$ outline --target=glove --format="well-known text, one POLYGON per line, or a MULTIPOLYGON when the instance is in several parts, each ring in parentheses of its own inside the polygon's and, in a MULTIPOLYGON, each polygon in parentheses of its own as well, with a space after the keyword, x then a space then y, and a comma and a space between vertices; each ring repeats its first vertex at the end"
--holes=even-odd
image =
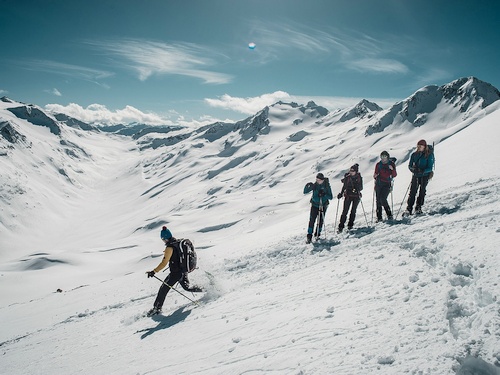
POLYGON ((322 197, 326 194, 325 193, 324 189, 320 189, 318 193, 319 198, 320 197, 322 197))
POLYGON ((311 189, 313 188, 313 184, 314 183, 310 182, 306 184, 306 188, 311 189))
POLYGON ((359 194, 359 198, 363 197, 362 196, 362 193, 361 192, 357 193, 359 194))
POLYGON ((150 271, 146 272, 148 277, 149 278, 150 278, 154 277, 155 273, 154 269, 153 271, 150 271))
POLYGON ((337 199, 341 199, 343 195, 344 194, 340 193, 337 195, 337 199))

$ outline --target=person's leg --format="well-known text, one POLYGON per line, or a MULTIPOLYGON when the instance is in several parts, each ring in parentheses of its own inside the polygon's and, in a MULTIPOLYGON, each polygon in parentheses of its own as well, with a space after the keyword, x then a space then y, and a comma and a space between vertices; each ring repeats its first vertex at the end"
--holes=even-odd
POLYGON ((154 308, 161 310, 164 303, 166 297, 170 289, 169 286, 172 287, 179 281, 182 275, 181 273, 170 273, 165 279, 160 288, 157 295, 156 299, 154 303, 154 308))
POLYGON ((355 198, 353 199, 352 200, 352 205, 349 218, 348 225, 348 229, 351 229, 353 226, 355 220, 357 207, 358 207, 360 200, 359 198, 355 198))
POLYGON ((308 234, 310 234, 312 235, 314 229, 314 225, 317 217, 318 216, 319 208, 314 206, 311 206, 310 213, 310 215, 308 227, 308 234))
POLYGON ((309 222, 308 224, 307 237, 307 241, 310 242, 311 241, 314 228, 314 225, 319 211, 318 207, 311 205, 309 222))
POLYGON ((188 273, 183 273, 179 281, 179 283, 182 287, 184 290, 192 292, 200 292, 204 291, 199 287, 195 285, 194 286, 190 286, 190 282, 188 277, 188 273))
POLYGON ((420 185, 419 195, 418 196, 416 202, 416 210, 421 211, 421 207, 423 206, 426 194, 426 188, 429 180, 429 176, 423 176, 423 177, 419 179, 420 185))
POLYGON ((382 188, 379 186, 377 186, 375 190, 376 200, 376 213, 377 221, 383 220, 382 219, 382 199, 381 192, 382 188))
POLYGON ((324 207, 322 211, 321 210, 319 211, 318 228, 317 232, 315 232, 315 236, 318 237, 321 235, 321 231, 322 231, 326 214, 327 207, 324 207))
POLYGON ((378 187, 375 187, 375 198, 376 210, 375 212, 377 216, 377 221, 378 221, 382 220, 382 203, 380 193, 380 186, 376 186, 378 187))
POLYGON ((390 193, 391 189, 391 187, 389 186, 385 186, 382 191, 381 194, 381 204, 383 207, 386 213, 388 218, 392 218, 392 214, 389 203, 388 202, 388 197, 390 193))
POLYGON ((417 177, 413 176, 411 182, 410 192, 409 195, 407 203, 407 211, 411 214, 413 210, 413 206, 415 202, 415 198, 418 187, 418 181, 417 177))
POLYGON ((343 210, 340 218, 339 227, 338 226, 339 231, 342 231, 345 225, 345 223, 347 219, 347 215, 351 204, 351 200, 349 197, 345 197, 344 200, 343 210))

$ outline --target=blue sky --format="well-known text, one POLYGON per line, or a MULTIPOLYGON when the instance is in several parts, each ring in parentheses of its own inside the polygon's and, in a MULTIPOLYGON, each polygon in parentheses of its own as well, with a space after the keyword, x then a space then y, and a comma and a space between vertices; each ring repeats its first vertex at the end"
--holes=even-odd
POLYGON ((500 58, 498 18, 500 4, 497 0, 475 2, 463 0, 363 0, 300 0, 94 0, 78 1, 56 0, 0 0, 0 95, 72 114, 84 120, 103 119, 116 122, 139 121, 154 123, 189 122, 202 123, 219 119, 240 120, 279 100, 305 103, 311 99, 331 109, 353 104, 363 98, 375 101, 383 107, 407 97, 425 85, 447 83, 460 77, 475 76, 500 88, 500 58), (250 42, 256 43, 256 49, 247 48, 250 42))

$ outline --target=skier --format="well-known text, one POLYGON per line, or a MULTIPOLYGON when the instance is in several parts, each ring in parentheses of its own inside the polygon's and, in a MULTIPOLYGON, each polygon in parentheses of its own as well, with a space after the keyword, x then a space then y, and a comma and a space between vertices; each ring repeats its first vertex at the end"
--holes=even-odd
POLYGON ((422 139, 423 140, 418 141, 416 151, 411 154, 408 166, 410 170, 413 174, 411 182, 411 186, 406 210, 402 216, 408 216, 412 214, 413 206, 416 199, 415 214, 421 214, 422 212, 421 208, 424 203, 424 199, 426 194, 426 188, 432 172, 434 164, 434 159, 433 150, 428 146, 426 141, 422 139), (417 199, 416 196, 419 189, 419 193, 417 199))
POLYGON ((396 167, 395 163, 390 158, 388 151, 383 151, 380 155, 381 160, 376 164, 374 174, 375 184, 374 186, 376 198, 376 208, 377 222, 382 221, 382 207, 384 208, 388 220, 392 220, 393 216, 389 205, 387 199, 392 189, 392 179, 397 176, 396 167))
POLYGON ((187 272, 182 272, 180 261, 180 251, 177 240, 172 235, 169 229, 165 226, 163 226, 160 236, 165 245, 164 256, 161 262, 154 270, 147 272, 146 271, 148 278, 152 278, 168 264, 170 272, 160 287, 152 309, 148 311, 147 316, 152 316, 161 313, 163 304, 170 289, 178 282, 186 291, 195 292, 200 292, 203 290, 196 286, 190 287, 190 285, 187 272))
POLYGON ((352 229, 356 215, 356 211, 362 195, 361 191, 363 188, 363 183, 362 178, 359 172, 359 166, 356 162, 350 169, 348 173, 346 173, 341 181, 343 184, 341 192, 337 196, 338 199, 345 198, 342 212, 338 228, 339 233, 343 231, 349 210, 351 207, 348 224, 348 229, 352 229))
POLYGON ((306 194, 313 192, 312 197, 310 201, 311 205, 307 236, 307 243, 311 243, 315 221, 319 214, 318 224, 314 234, 316 238, 319 238, 323 227, 324 219, 329 202, 333 197, 328 178, 324 177, 323 173, 318 173, 316 177, 316 182, 314 183, 310 182, 305 185, 303 193, 306 194))

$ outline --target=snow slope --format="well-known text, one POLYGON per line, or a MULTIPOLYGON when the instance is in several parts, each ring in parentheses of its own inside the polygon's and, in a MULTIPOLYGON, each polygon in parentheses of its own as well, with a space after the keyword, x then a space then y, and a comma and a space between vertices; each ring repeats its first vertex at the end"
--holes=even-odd
MULTIPOLYGON (((1 111, 1 117, 22 135, 17 143, 3 142, 0 159, 2 173, 0 261, 0 316, 4 324, 0 332, 1 372, 7 374, 248 374, 498 374, 500 365, 499 236, 500 154, 495 144, 499 137, 500 105, 498 101, 462 117, 445 105, 437 106, 423 126, 406 123, 366 136, 365 131, 374 117, 386 115, 381 111, 337 121, 344 113, 328 114, 281 102, 238 124, 218 124, 203 132, 179 130, 165 134, 147 134, 137 142, 125 137, 61 126, 60 136, 1 111), (383 148, 399 158, 393 203, 397 213, 410 179, 406 159, 419 138, 436 141, 436 177, 430 182, 424 216, 372 226, 372 169, 383 148), (365 179, 363 206, 359 208, 354 231, 341 235, 333 233, 337 201, 332 201, 327 216, 326 238, 310 246, 304 243, 309 197, 302 195, 302 186, 320 170, 330 177, 335 192, 340 189, 340 176, 356 161, 365 179), (152 304, 160 283, 144 275, 162 259, 158 228, 166 222, 176 236, 192 238, 199 252, 200 269, 191 274, 191 281, 206 287, 207 293, 188 297, 201 299, 198 307, 173 291, 167 296, 163 314, 152 319, 142 315, 152 304), (155 140, 170 138, 171 146, 153 147, 155 140)), ((13 103, 0 103, 2 110, 13 103)))

